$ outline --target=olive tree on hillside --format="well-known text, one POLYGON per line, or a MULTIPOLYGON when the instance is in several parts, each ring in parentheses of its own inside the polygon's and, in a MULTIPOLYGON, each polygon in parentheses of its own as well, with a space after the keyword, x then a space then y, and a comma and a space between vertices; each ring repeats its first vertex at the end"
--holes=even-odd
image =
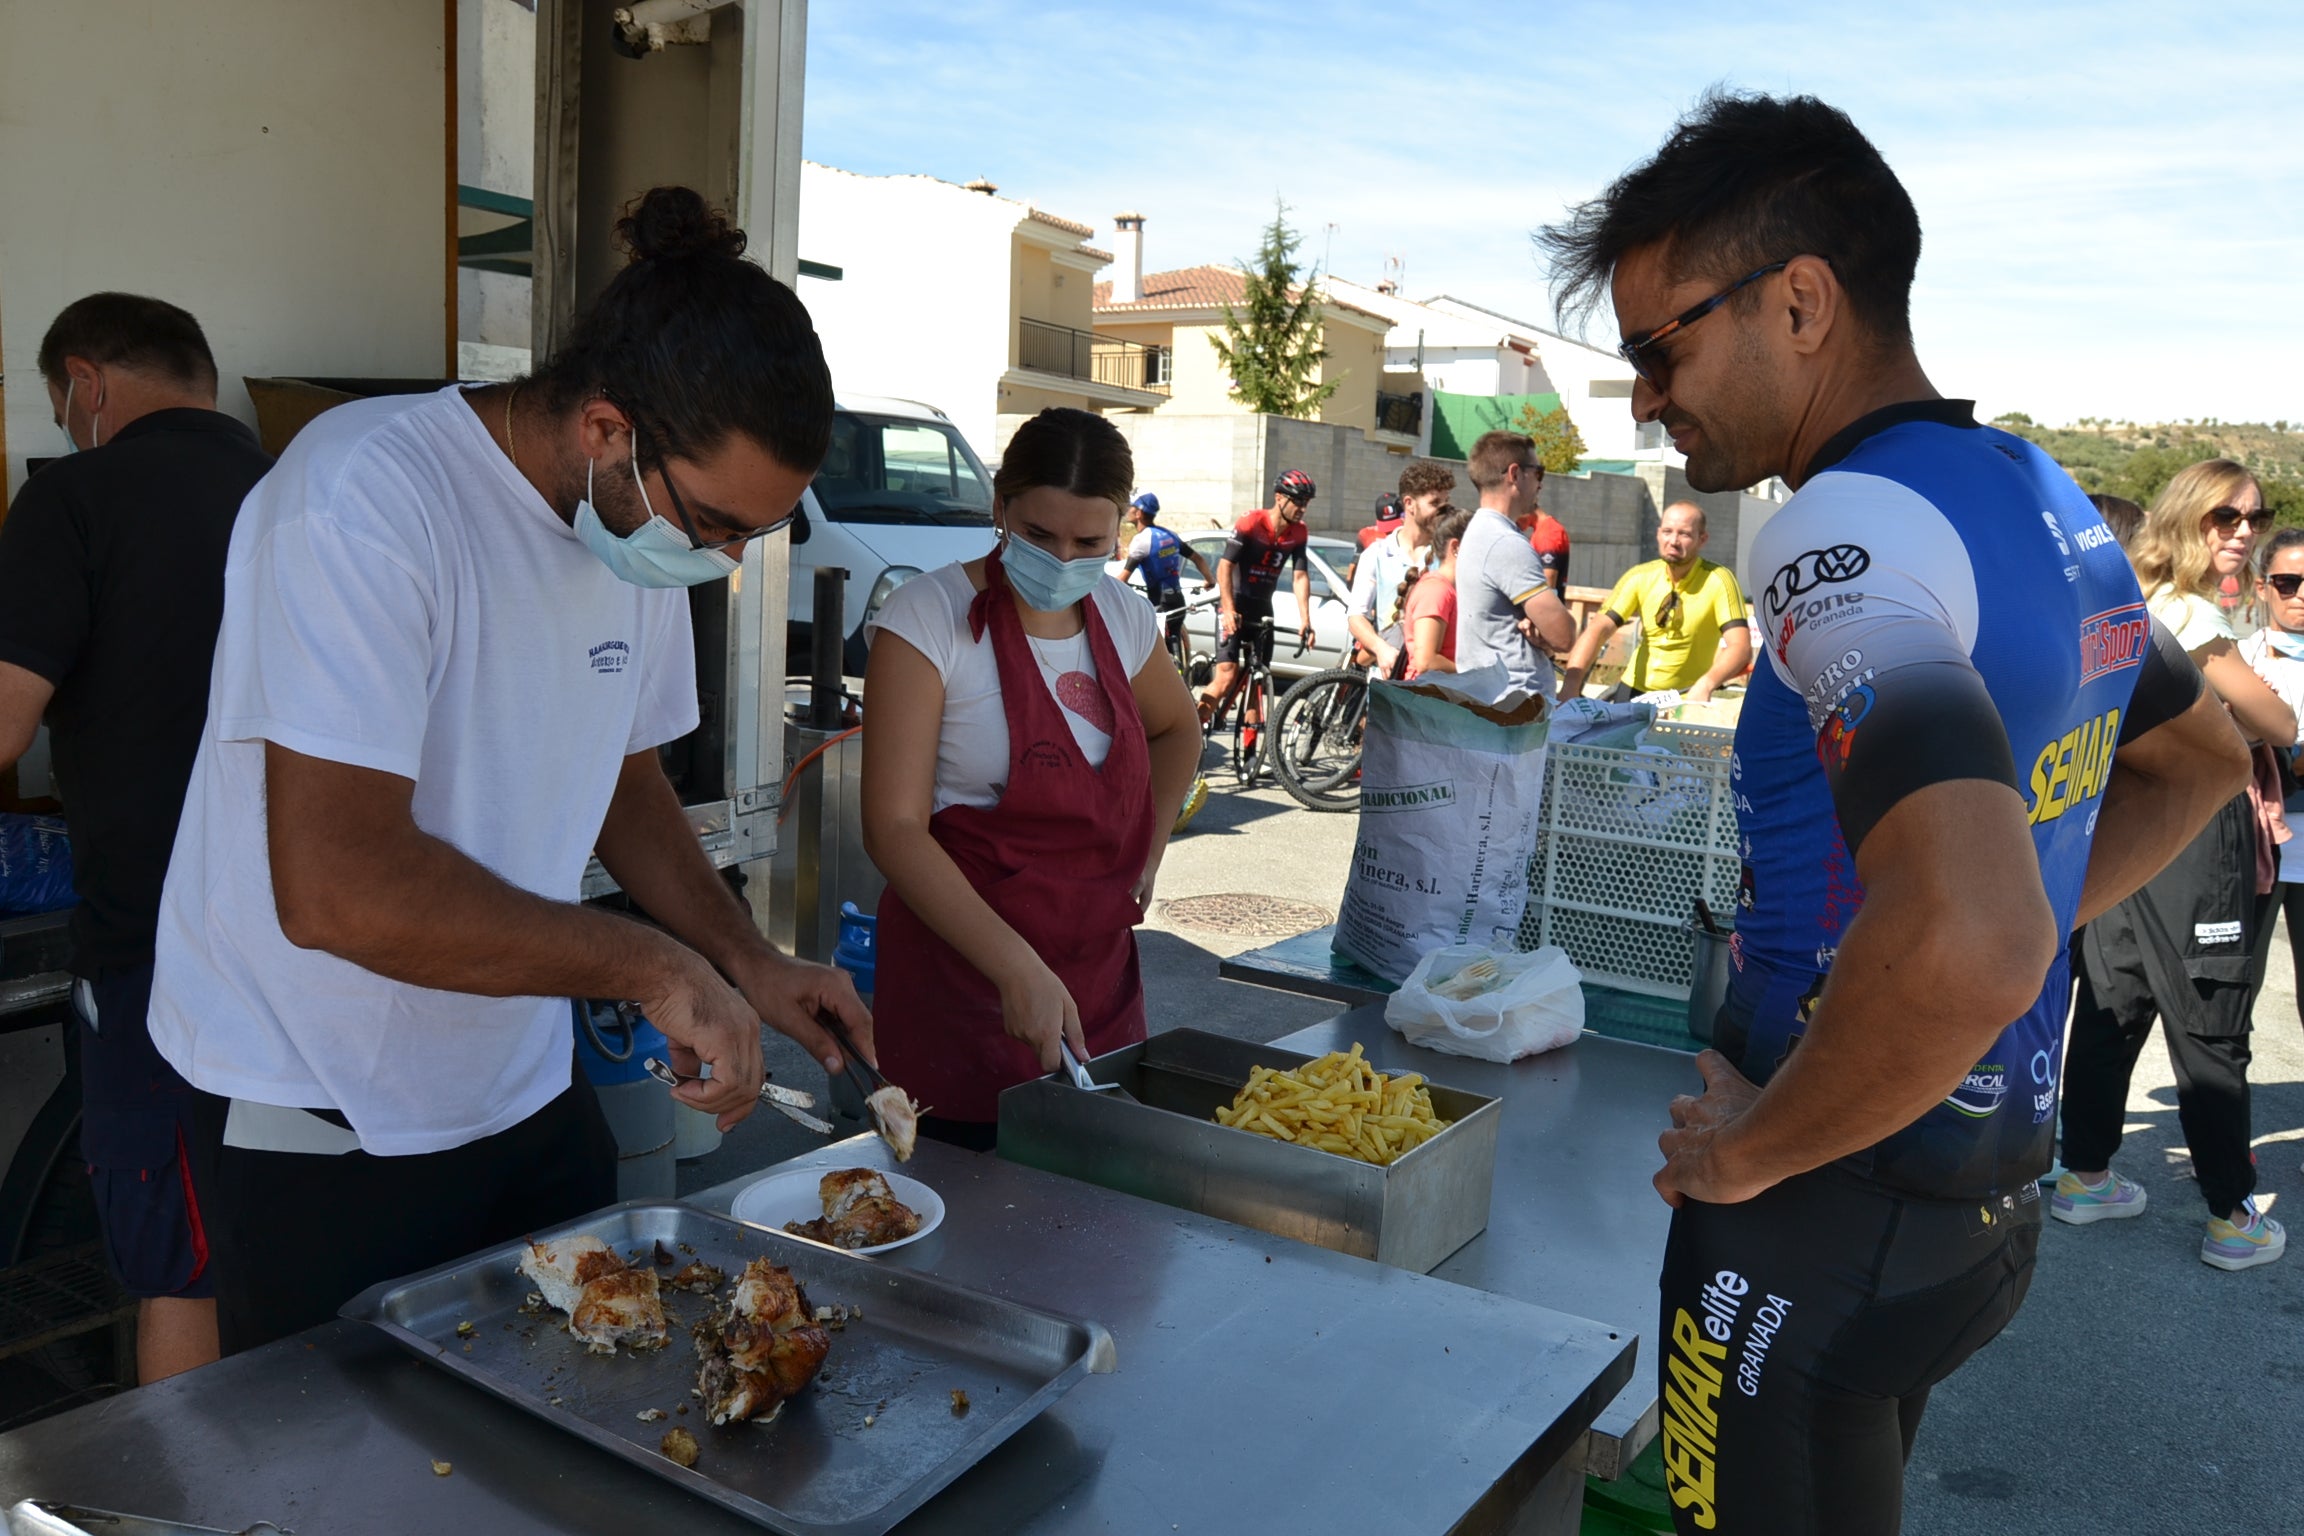
POLYGON ((1316 274, 1301 274, 1295 259, 1301 237, 1287 224, 1285 202, 1279 202, 1254 263, 1246 265, 1241 307, 1224 306, 1224 336, 1208 338, 1232 378, 1231 397, 1259 413, 1308 419, 1335 391, 1337 382, 1315 382, 1326 355, 1316 274))

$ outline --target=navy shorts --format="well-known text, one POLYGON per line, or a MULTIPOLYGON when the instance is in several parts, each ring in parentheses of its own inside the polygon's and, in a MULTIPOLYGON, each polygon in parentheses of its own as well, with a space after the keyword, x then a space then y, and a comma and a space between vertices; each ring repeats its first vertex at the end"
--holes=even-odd
POLYGON ((81 1019, 82 1155, 89 1173, 107 1257, 123 1288, 138 1298, 207 1298, 215 1295, 201 1210, 193 1115, 194 1090, 155 1049, 147 1031, 147 1015, 153 972, 148 965, 105 971, 75 988, 75 1007, 81 1019))

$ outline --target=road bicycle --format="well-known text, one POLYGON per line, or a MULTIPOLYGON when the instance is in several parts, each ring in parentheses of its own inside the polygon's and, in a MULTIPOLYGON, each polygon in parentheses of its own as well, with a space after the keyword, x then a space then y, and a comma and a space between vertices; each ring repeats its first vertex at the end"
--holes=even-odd
POLYGON ((1272 718, 1268 751, 1272 772, 1282 788, 1303 806, 1318 811, 1356 811, 1360 798, 1360 771, 1370 683, 1366 670, 1357 668, 1334 668, 1301 679, 1284 693, 1272 718))
MULTIPOLYGON (((1218 703, 1206 732, 1212 738, 1225 729, 1225 710, 1231 709, 1229 763, 1240 788, 1250 789, 1270 771, 1265 762, 1276 688, 1268 656, 1273 642, 1273 619, 1267 614, 1249 622, 1240 653, 1239 671, 1227 699, 1218 703)), ((1293 655, 1302 657, 1310 645, 1300 634, 1293 655)))

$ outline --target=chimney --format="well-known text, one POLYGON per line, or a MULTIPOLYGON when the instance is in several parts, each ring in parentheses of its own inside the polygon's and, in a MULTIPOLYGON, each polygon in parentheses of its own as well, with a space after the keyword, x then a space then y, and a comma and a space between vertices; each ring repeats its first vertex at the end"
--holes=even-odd
POLYGON ((1118 249, 1110 301, 1114 304, 1134 303, 1142 300, 1143 258, 1143 215, 1133 212, 1125 212, 1115 216, 1115 230, 1118 249))
POLYGON ((989 197, 995 195, 998 190, 997 185, 989 180, 982 177, 963 184, 963 190, 979 193, 989 197))

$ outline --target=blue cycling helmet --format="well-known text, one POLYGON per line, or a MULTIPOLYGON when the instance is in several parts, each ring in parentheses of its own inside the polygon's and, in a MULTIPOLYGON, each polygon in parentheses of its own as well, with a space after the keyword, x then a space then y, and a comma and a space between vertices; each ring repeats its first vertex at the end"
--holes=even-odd
POLYGON ((1137 512, 1147 518, 1156 517, 1160 510, 1160 503, 1156 494, 1148 491, 1136 496, 1130 504, 1137 512))

